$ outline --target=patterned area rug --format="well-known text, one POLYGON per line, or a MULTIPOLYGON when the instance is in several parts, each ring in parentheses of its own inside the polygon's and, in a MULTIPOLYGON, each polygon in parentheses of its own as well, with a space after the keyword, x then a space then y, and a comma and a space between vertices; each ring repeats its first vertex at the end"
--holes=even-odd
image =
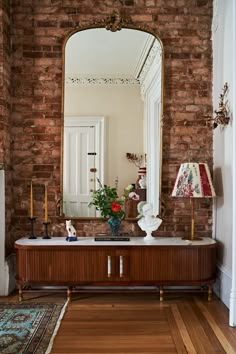
POLYGON ((47 354, 51 352, 52 343, 58 329, 67 304, 43 303, 0 303, 0 354, 6 353, 9 354, 13 353, 18 354, 24 353, 31 354, 47 354))

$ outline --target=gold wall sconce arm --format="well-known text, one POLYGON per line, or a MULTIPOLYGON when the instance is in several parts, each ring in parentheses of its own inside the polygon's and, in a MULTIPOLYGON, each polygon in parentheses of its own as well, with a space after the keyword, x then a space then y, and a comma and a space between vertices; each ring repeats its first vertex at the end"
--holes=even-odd
POLYGON ((220 100, 218 109, 214 110, 215 116, 213 119, 213 128, 215 129, 218 125, 222 125, 224 126, 229 124, 230 117, 229 116, 225 101, 225 96, 228 90, 228 86, 227 81, 224 85, 222 94, 220 94, 220 100))

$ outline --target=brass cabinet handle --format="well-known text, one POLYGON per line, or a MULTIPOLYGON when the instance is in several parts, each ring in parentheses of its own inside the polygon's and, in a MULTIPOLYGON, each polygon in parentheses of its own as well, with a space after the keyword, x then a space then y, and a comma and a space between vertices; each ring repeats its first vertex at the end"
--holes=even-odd
POLYGON ((111 256, 107 256, 107 276, 108 278, 111 277, 111 256))
POLYGON ((120 255, 119 258, 119 269, 120 271, 119 272, 120 278, 123 277, 123 256, 120 255))

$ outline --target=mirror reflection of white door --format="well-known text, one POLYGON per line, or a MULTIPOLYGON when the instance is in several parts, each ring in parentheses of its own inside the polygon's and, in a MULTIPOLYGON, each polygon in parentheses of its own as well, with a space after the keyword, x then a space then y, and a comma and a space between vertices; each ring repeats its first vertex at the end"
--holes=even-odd
POLYGON ((75 216, 86 217, 97 217, 95 207, 88 208, 88 205, 91 200, 92 193, 96 188, 96 177, 100 176, 101 181, 103 181, 103 171, 101 171, 102 163, 104 159, 103 156, 102 141, 104 133, 101 133, 101 120, 103 123, 103 117, 72 117, 68 118, 65 118, 64 129, 64 157, 63 161, 64 165, 63 186, 63 210, 64 214, 71 217, 75 216))

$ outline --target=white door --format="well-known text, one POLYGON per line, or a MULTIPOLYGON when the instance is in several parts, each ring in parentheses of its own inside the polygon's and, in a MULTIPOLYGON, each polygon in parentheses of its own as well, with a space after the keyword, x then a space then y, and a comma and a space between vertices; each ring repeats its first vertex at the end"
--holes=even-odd
POLYGON ((64 159, 63 192, 63 211, 66 216, 92 217, 95 216, 95 207, 88 208, 88 203, 90 202, 92 193, 94 191, 95 187, 96 159, 97 157, 95 149, 95 126, 64 126, 64 159))

